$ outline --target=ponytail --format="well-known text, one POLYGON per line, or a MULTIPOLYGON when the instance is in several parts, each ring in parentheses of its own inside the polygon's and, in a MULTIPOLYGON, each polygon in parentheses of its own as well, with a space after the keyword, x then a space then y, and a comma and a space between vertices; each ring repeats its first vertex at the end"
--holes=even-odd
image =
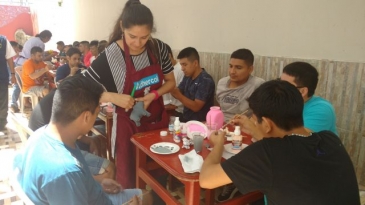
POLYGON ((122 29, 127 29, 132 27, 136 25, 146 25, 153 33, 154 29, 153 27, 154 23, 154 19, 151 10, 140 2, 139 0, 128 0, 125 5, 122 12, 117 21, 115 24, 113 31, 110 36, 109 41, 109 45, 116 41, 120 39, 123 34, 122 29))

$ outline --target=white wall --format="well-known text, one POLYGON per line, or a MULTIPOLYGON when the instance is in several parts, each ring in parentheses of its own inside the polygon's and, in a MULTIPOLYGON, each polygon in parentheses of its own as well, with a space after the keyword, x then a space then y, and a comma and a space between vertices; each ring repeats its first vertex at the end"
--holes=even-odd
POLYGON ((170 0, 157 0, 149 1, 141 1, 149 6, 155 16, 158 31, 157 36, 168 43, 175 49, 179 49, 189 46, 194 46, 200 51, 230 53, 236 49, 243 47, 251 49, 256 54, 267 56, 278 56, 346 61, 365 62, 365 0, 359 0, 278 0, 274 1, 270 0, 170 0))
MULTIPOLYGON (((226 53, 230 53, 235 50, 243 47, 251 49, 255 54, 267 56, 279 56, 310 59, 326 59, 340 61, 365 62, 365 0, 280 0, 274 1, 266 0, 146 0, 140 0, 151 9, 155 17, 155 22, 157 29, 155 36, 166 42, 174 49, 181 49, 188 46, 194 46, 200 51, 226 53)), ((63 31, 62 37, 72 40, 80 40, 107 39, 113 28, 115 22, 121 12, 126 0, 64 0, 62 16, 74 15, 63 31), (71 33, 64 33, 67 29, 71 33)))

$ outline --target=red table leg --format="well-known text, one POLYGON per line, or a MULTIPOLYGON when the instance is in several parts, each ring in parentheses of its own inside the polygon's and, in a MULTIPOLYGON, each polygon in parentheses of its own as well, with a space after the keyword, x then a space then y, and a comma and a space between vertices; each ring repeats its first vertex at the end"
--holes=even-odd
POLYGON ((195 205, 200 204, 200 186, 198 181, 194 181, 196 182, 186 182, 185 185, 185 199, 186 205, 195 205))
POLYGON ((215 202, 215 189, 206 189, 205 192, 205 204, 208 205, 213 205, 215 202))
MULTIPOLYGON (((136 170, 139 170, 139 168, 146 168, 147 156, 146 154, 136 147, 136 170)), ((139 176, 137 171, 136 176, 136 188, 145 189, 146 189, 146 184, 139 176)))

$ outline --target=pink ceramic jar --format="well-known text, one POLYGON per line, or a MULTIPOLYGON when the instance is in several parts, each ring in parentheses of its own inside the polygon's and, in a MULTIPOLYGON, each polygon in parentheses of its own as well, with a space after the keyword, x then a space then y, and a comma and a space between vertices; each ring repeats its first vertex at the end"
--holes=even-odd
POLYGON ((221 128, 223 126, 224 122, 224 117, 223 113, 218 106, 214 106, 212 107, 211 107, 209 112, 207 114, 206 119, 206 123, 209 124, 215 124, 217 130, 221 128))

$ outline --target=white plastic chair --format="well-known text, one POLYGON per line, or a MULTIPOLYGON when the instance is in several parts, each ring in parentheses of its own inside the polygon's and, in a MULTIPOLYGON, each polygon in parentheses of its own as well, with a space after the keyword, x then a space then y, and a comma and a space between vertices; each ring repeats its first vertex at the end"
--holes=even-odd
POLYGON ((34 205, 34 204, 29 198, 23 190, 20 185, 18 181, 17 182, 17 177, 19 173, 19 170, 16 168, 12 174, 10 178, 10 184, 12 187, 15 193, 25 205, 34 205))
MULTIPOLYGON (((31 99, 32 107, 33 110, 38 103, 38 96, 34 95, 36 94, 31 94, 23 93, 22 89, 21 91, 20 96, 20 110, 23 114, 24 112, 24 107, 25 101, 24 99, 28 97, 31 99)), ((19 66, 15 68, 15 74, 16 80, 21 90, 22 87, 22 81, 21 77, 22 73, 22 68, 23 67, 19 66)))

